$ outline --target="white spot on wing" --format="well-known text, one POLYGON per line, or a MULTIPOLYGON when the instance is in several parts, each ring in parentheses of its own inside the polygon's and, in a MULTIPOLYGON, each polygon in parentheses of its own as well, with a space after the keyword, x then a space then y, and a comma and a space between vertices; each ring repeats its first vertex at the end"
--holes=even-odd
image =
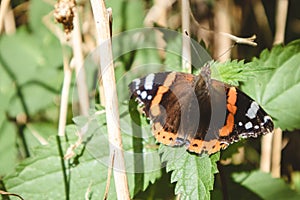
POLYGON ((241 122, 239 122, 238 125, 241 126, 244 124, 241 122))
POLYGON ((145 91, 143 91, 140 96, 141 96, 142 99, 145 99, 147 96, 147 92, 145 91))
POLYGON ((247 122, 245 125, 245 129, 247 129, 247 130, 253 127, 252 123, 251 122, 247 122))
POLYGON ((259 109, 259 105, 254 101, 253 101, 250 106, 250 107, 247 112, 246 115, 248 117, 251 119, 254 119, 256 117, 257 113, 257 112, 259 109))
POLYGON ((153 83, 155 76, 152 72, 151 74, 147 75, 145 79, 144 89, 145 88, 147 90, 152 90, 154 82, 153 83))
POLYGON ((260 126, 256 125, 255 124, 254 129, 259 129, 259 127, 260 126))
POLYGON ((272 120, 270 116, 265 116, 264 119, 264 123, 268 122, 266 121, 271 121, 272 120))
POLYGON ((149 100, 153 99, 152 98, 152 95, 148 95, 147 98, 149 100))
POLYGON ((140 88, 139 87, 141 80, 139 79, 134 79, 133 81, 135 84, 135 88, 136 90, 140 88))

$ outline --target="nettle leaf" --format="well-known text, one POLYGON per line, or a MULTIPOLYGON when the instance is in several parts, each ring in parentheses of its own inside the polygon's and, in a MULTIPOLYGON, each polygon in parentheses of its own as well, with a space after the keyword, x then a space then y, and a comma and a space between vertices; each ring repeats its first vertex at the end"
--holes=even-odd
POLYGON ((176 182, 175 193, 176 195, 180 194, 180 199, 210 199, 210 192, 213 188, 214 182, 214 174, 218 172, 216 163, 219 159, 220 154, 218 153, 211 155, 210 157, 206 155, 202 156, 191 154, 187 152, 185 147, 172 148, 165 146, 161 145, 159 151, 162 155, 162 161, 166 162, 166 166, 167 172, 172 171, 171 182, 176 182))
POLYGON ((299 102, 300 80, 300 39, 285 46, 276 46, 270 51, 266 50, 262 52, 259 58, 255 58, 252 62, 248 63, 249 67, 256 67, 258 66, 263 68, 268 67, 276 68, 276 69, 262 73, 257 73, 255 78, 250 79, 242 84, 242 90, 244 91, 259 103, 275 121, 275 125, 283 129, 293 130, 294 129, 300 128, 300 106, 299 102))
POLYGON ((251 191, 255 193, 263 199, 300 199, 300 194, 290 188, 282 179, 276 178, 272 178, 270 174, 259 171, 255 171, 251 172, 235 173, 232 176, 234 181, 240 184, 251 191))
MULTIPOLYGON (((110 165, 109 152, 109 146, 104 112, 98 111, 95 116, 86 117, 78 116, 75 120, 81 126, 69 125, 66 130, 69 141, 67 141, 63 138, 60 138, 60 143, 53 138, 49 140, 49 145, 35 147, 32 157, 26 159, 19 164, 15 172, 5 177, 3 181, 6 189, 10 192, 21 195, 25 199, 65 199, 69 194, 69 199, 84 199, 86 192, 90 189, 90 199, 98 199, 103 197, 107 180, 107 170, 110 165), (70 145, 75 143, 78 130, 85 131, 85 136, 82 144, 74 150, 76 155, 69 161, 62 160, 59 150, 60 148, 63 155, 70 145), (64 170, 67 178, 64 180, 64 170), (65 169, 63 168, 61 163, 64 163, 65 169), (66 184, 65 180, 70 181, 66 184)), ((138 191, 146 189, 150 183, 154 183, 156 179, 161 176, 161 165, 159 155, 155 149, 149 148, 142 138, 135 138, 122 132, 127 175, 130 193, 132 198, 138 191)), ((113 178, 112 176, 108 199, 117 199, 113 178)))
POLYGON ((230 60, 224 63, 214 62, 211 64, 212 78, 222 81, 231 85, 238 86, 240 82, 244 82, 251 78, 254 78, 258 73, 265 72, 272 70, 275 67, 267 66, 262 66, 249 64, 249 63, 245 64, 243 60, 241 61, 234 60, 230 61, 230 60))

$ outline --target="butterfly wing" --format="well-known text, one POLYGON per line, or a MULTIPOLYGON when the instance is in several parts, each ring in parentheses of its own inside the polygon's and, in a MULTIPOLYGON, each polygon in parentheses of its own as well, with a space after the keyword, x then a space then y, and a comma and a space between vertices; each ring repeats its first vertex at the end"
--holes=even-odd
POLYGON ((211 154, 216 152, 232 143, 244 138, 253 137, 273 131, 273 123, 271 119, 261 107, 252 99, 244 93, 236 88, 215 80, 211 80, 201 76, 195 76, 190 74, 175 72, 165 72, 163 73, 150 74, 143 78, 134 80, 129 86, 132 96, 144 105, 144 111, 146 115, 152 121, 152 130, 157 141, 166 145, 175 146, 185 145, 189 151, 200 154, 204 153, 211 154))
POLYGON ((134 80, 129 86, 132 96, 136 98, 141 103, 144 105, 144 111, 147 117, 149 117, 152 122, 152 128, 154 135, 158 142, 168 145, 183 145, 185 142, 184 138, 187 132, 192 129, 197 129, 199 118, 197 124, 191 127, 184 123, 180 123, 182 119, 189 121, 190 120, 195 120, 193 113, 187 111, 193 109, 197 99, 195 98, 194 89, 194 82, 195 76, 191 74, 172 72, 165 72, 163 73, 150 74, 143 78, 134 80), (176 139, 180 136, 183 140, 176 139))

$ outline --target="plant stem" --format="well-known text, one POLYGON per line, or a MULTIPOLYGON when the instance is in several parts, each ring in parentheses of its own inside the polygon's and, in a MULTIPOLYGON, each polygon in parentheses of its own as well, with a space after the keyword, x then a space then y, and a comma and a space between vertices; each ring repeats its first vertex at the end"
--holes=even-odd
POLYGON ((58 136, 63 136, 65 135, 65 131, 68 105, 69 94, 70 84, 71 84, 72 70, 69 65, 68 60, 66 56, 66 53, 63 53, 64 69, 64 77, 62 90, 61 95, 60 110, 59 119, 58 132, 58 136))
POLYGON ((261 146, 261 151, 260 166, 260 170, 264 172, 269 173, 270 171, 271 164, 271 160, 272 144, 273 134, 267 134, 262 137, 261 146))
POLYGON ((9 8, 10 0, 3 0, 1 1, 0 10, 0 33, 2 32, 4 21, 4 19, 9 8))
POLYGON ((275 24, 276 22, 276 28, 274 40, 273 44, 275 45, 276 44, 284 43, 284 39, 285 33, 286 22, 288 10, 288 0, 277 0, 277 6, 275 24))
POLYGON ((217 1, 215 7, 215 17, 214 21, 215 33, 216 31, 214 38, 214 55, 213 57, 219 60, 221 61, 219 62, 226 61, 229 57, 230 59, 230 52, 225 54, 222 53, 226 52, 229 47, 231 47, 231 42, 229 38, 227 37, 220 37, 219 33, 222 32, 226 33, 230 33, 231 31, 230 22, 230 18, 228 9, 228 4, 229 4, 228 0, 224 0, 226 1, 217 1), (222 55, 222 57, 219 56, 222 55))
MULTIPOLYGON (((184 34, 183 33, 182 40, 182 69, 187 72, 191 73, 192 72, 191 67, 191 50, 190 37, 188 37, 184 34)), ((181 6, 182 24, 182 30, 186 31, 188 34, 190 31, 190 7, 189 0, 181 0, 181 6)))
MULTIPOLYGON (((277 0, 276 21, 276 30, 273 44, 279 44, 284 43, 285 32, 286 22, 288 10, 288 0, 277 0)), ((280 177, 281 166, 280 165, 281 160, 282 140, 282 131, 279 127, 274 130, 273 142, 272 157, 272 165, 271 172, 273 177, 280 177)))
POLYGON ((99 49, 100 51, 100 66, 103 84, 104 94, 105 99, 106 117, 107 123, 108 137, 110 144, 110 158, 114 157, 113 168, 115 186, 116 186, 117 199, 130 199, 127 180, 124 157, 122 147, 122 141, 121 137, 120 128, 118 105, 116 87, 114 70, 113 61, 111 41, 109 23, 109 15, 106 8, 103 0, 91 0, 91 3, 97 30, 97 37, 99 37, 99 42, 101 46, 99 49))
POLYGON ((280 171, 281 171, 281 167, 280 162, 281 164, 281 159, 282 141, 282 131, 280 128, 276 128, 274 131, 273 141, 272 156, 272 160, 271 173, 274 178, 279 178, 281 174, 280 171))
POLYGON ((88 91, 86 83, 86 78, 84 66, 83 52, 82 45, 82 39, 80 27, 78 9, 76 8, 74 12, 74 18, 73 22, 74 26, 74 29, 72 33, 73 49, 73 53, 75 62, 76 80, 79 99, 80 108, 81 114, 86 116, 88 115, 89 107, 89 102, 88 91))

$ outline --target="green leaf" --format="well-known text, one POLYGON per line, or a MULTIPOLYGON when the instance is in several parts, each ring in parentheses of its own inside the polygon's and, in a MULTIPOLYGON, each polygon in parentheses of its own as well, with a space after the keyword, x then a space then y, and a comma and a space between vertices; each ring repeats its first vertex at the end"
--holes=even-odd
POLYGON ((272 117, 275 121, 275 125, 283 129, 293 130, 294 129, 300 128, 300 107, 299 102, 300 80, 300 39, 285 46, 275 46, 270 52, 266 50, 261 53, 260 58, 256 58, 251 62, 249 63, 249 67, 258 66, 263 68, 268 67, 272 67, 277 69, 258 74, 253 78, 243 83, 242 90, 244 91, 258 102, 272 117))
MULTIPOLYGON (((9 106, 7 106, 7 110, 12 117, 24 112, 29 111, 26 114, 32 115, 41 110, 46 108, 53 103, 61 85, 63 73, 54 66, 52 61, 48 62, 49 55, 39 49, 44 49, 37 38, 30 34, 24 29, 18 29, 17 34, 2 37, 0 43, 0 58, 1 66, 6 73, 4 73, 5 79, 10 79, 14 84, 18 91, 12 90, 15 92, 10 99, 9 106), (42 95, 44 100, 39 99, 42 95)), ((56 60, 55 64, 59 64, 56 60)))
POLYGON ((272 70, 274 68, 267 66, 252 65, 248 63, 246 65, 243 60, 239 61, 235 60, 231 61, 230 60, 223 63, 214 62, 211 64, 212 78, 222 81, 231 85, 238 86, 240 81, 241 82, 245 82, 250 78, 252 78, 256 76, 256 74, 263 72, 272 70))
POLYGON ((210 157, 206 155, 202 156, 191 154, 187 152, 185 147, 173 148, 161 145, 160 152, 162 155, 162 161, 166 162, 166 166, 167 172, 172 171, 171 182, 176 182, 175 193, 176 195, 179 194, 181 199, 210 199, 210 192, 213 188, 214 182, 214 174, 218 172, 216 163, 219 159, 220 154, 218 153, 211 155, 210 157))
MULTIPOLYGON (((4 180, 5 187, 8 191, 19 194, 25 199, 65 199, 67 193, 65 180, 63 174, 64 170, 70 182, 67 184, 69 189, 69 199, 83 199, 87 190, 90 186, 92 199, 98 199, 103 197, 107 179, 107 171, 110 164, 109 153, 109 145, 106 127, 104 112, 94 116, 86 117, 77 117, 75 120, 80 126, 71 125, 67 127, 67 134, 69 141, 60 138, 60 144, 51 138, 48 145, 35 147, 31 157, 23 161, 17 168, 15 172, 5 177, 4 180), (70 145, 75 143, 78 130, 86 131, 83 144, 75 150, 76 156, 68 161, 62 161, 67 169, 63 169, 61 164, 62 160, 58 149, 62 149, 63 155, 70 145)), ((161 176, 161 165, 159 155, 155 149, 147 147, 151 144, 141 138, 136 138, 123 132, 122 135, 127 174, 130 193, 132 197, 139 191, 146 189, 150 183, 154 183, 156 179, 161 176)), ((113 176, 112 176, 108 199, 116 199, 116 195, 113 176)), ((130 116, 124 114, 122 118, 130 116)))
POLYGON ((26 126, 24 130, 24 135, 26 142, 28 150, 30 151, 35 149, 35 147, 39 146, 48 142, 48 140, 57 130, 56 124, 43 122, 39 122, 37 123, 30 123, 26 124, 26 126))
POLYGON ((0 177, 12 171, 12 170, 17 163, 18 161, 18 150, 16 144, 17 144, 16 137, 17 137, 13 126, 12 124, 6 121, 1 124, 0 129, 0 177))
POLYGON ((276 199, 298 199, 300 198, 300 194, 295 191, 292 190, 282 179, 276 178, 272 178, 270 174, 258 171, 254 171, 249 173, 245 172, 241 173, 237 173, 233 174, 233 177, 234 181, 240 184, 258 195, 263 199, 271 199, 269 200, 276 199))

